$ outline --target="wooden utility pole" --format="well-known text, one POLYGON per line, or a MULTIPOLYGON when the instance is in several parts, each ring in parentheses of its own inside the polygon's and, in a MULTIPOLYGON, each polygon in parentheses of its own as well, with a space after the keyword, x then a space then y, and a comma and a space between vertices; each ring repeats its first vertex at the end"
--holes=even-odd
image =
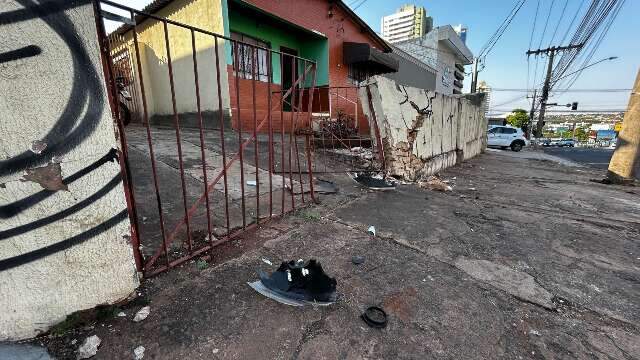
POLYGON ((536 126, 536 130, 534 133, 536 137, 542 137, 542 129, 544 125, 544 119, 549 93, 551 89, 551 78, 554 59, 556 52, 578 48, 582 48, 583 44, 578 44, 576 45, 563 46, 546 48, 547 49, 530 50, 525 53, 528 55, 536 55, 544 53, 548 55, 547 71, 540 102, 541 103, 538 121, 536 126))
POLYGON ((640 71, 639 69, 629 101, 627 112, 625 113, 622 125, 622 129, 619 134, 616 149, 609 164, 608 173, 607 178, 614 183, 625 183, 640 179, 640 71))

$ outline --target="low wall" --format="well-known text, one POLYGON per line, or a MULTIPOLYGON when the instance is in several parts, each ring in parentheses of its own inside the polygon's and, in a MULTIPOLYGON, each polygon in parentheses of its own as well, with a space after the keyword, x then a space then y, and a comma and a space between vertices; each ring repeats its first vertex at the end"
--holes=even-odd
POLYGON ((371 124, 372 138, 375 138, 375 122, 379 130, 385 154, 385 166, 390 175, 399 176, 412 181, 438 172, 457 163, 475 156, 484 151, 486 144, 486 136, 487 122, 482 109, 482 94, 451 96, 446 96, 432 91, 397 85, 394 81, 376 75, 360 91, 360 96, 365 112, 371 124))
POLYGON ((3 39, 0 43, 0 153, 0 290, 0 340, 16 340, 35 336, 61 321, 70 313, 126 298, 139 284, 129 237, 130 229, 119 164, 116 158, 116 141, 98 45, 95 19, 91 2, 86 0, 48 1, 41 5, 8 0, 0 2, 0 27, 3 39))

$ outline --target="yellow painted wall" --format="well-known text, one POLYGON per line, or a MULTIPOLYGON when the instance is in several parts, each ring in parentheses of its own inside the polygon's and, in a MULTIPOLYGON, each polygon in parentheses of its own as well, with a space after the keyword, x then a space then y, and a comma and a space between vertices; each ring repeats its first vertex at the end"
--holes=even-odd
MULTIPOLYGON (((173 113, 168 67, 168 61, 163 23, 148 19, 137 26, 138 38, 147 102, 150 116, 155 114, 164 115, 173 113)), ((168 24, 169 45, 173 71, 177 109, 179 113, 197 111, 196 99, 191 30, 168 24)), ((175 0, 154 15, 223 35, 223 18, 220 0, 175 0)), ((215 40, 213 36, 196 32, 195 36, 202 110, 218 110, 216 71, 215 40)), ((223 111, 229 108, 229 100, 223 40, 219 40, 218 46, 219 54, 223 111)), ((132 31, 125 35, 127 44, 134 60, 135 56, 132 31)))

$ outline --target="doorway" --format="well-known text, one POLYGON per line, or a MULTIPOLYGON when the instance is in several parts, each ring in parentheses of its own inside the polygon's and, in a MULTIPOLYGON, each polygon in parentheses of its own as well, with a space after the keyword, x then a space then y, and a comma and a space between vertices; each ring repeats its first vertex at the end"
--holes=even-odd
MULTIPOLYGON (((297 59, 293 56, 298 56, 298 52, 297 50, 281 46, 280 51, 284 54, 282 60, 281 72, 282 86, 282 91, 285 92, 289 90, 297 77, 298 70, 297 67, 297 59)), ((295 99, 293 95, 297 92, 295 90, 290 94, 284 98, 283 111, 291 111, 292 107, 291 105, 295 99)))

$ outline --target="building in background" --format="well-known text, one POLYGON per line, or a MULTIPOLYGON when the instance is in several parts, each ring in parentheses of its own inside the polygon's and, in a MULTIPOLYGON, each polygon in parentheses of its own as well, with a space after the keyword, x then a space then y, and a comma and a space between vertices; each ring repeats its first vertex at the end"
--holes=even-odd
POLYGON ((489 112, 491 96, 491 88, 485 81, 481 81, 479 84, 478 88, 478 92, 485 93, 483 107, 484 114, 487 115, 489 112))
POLYGON ((435 91, 436 87, 436 81, 437 73, 436 69, 408 53, 393 45, 391 45, 393 51, 390 55, 398 61, 398 71, 385 74, 383 76, 393 80, 398 84, 422 89, 435 91))
POLYGON ((426 11, 424 7, 420 7, 413 5, 403 5, 395 13, 382 18, 381 25, 382 37, 387 41, 393 43, 421 37, 430 31, 433 26, 433 19, 426 16, 426 11))
POLYGON ((411 39, 396 43, 395 46, 408 53, 414 57, 436 69, 437 73, 436 78, 436 92, 442 93, 446 95, 462 93, 464 74, 464 66, 473 63, 473 55, 471 51, 465 44, 450 24, 444 26, 436 27, 425 35, 418 38, 411 39))
POLYGON ((462 41, 462 42, 466 44, 467 35, 468 29, 465 25, 461 24, 458 25, 453 27, 454 31, 458 34, 462 41))

